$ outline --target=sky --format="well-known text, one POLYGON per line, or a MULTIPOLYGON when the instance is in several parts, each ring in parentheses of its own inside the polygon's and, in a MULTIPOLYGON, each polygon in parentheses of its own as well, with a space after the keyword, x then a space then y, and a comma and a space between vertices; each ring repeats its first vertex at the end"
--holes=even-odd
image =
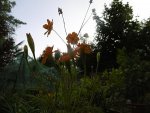
MULTIPOLYGON (((66 36, 64 28, 63 23, 62 17, 58 15, 58 7, 62 8, 64 17, 65 20, 67 33, 76 32, 78 32, 82 23, 84 16, 89 5, 89 0, 14 0, 16 1, 16 5, 12 10, 12 15, 18 19, 23 21, 27 23, 26 25, 22 25, 17 28, 16 31, 15 36, 14 36, 16 44, 22 41, 24 41, 22 48, 25 44, 27 45, 26 33, 31 33, 32 36, 34 40, 35 46, 35 51, 36 57, 39 57, 47 46, 54 46, 54 50, 59 49, 62 51, 66 51, 66 46, 58 36, 52 31, 50 35, 47 37, 44 33, 46 30, 42 27, 47 21, 47 19, 53 20, 53 27, 66 42, 66 36)), ((137 20, 142 20, 141 21, 150 17, 150 10, 149 3, 150 5, 150 0, 123 0, 123 4, 129 2, 130 6, 132 6, 133 10, 134 17, 139 16, 137 20)), ((84 27, 81 32, 81 35, 88 33, 89 37, 88 41, 93 41, 96 32, 95 31, 96 25, 95 21, 91 17, 88 22, 84 27)), ((89 17, 91 13, 93 8, 95 8, 98 15, 101 16, 104 9, 104 4, 110 5, 109 4, 113 1, 111 0, 93 0, 93 2, 91 5, 87 18, 89 17)))

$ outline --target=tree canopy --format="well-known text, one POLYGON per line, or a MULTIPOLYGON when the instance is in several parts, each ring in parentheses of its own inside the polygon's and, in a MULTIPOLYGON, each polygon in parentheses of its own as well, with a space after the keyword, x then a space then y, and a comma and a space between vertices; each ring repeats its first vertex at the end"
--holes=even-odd
POLYGON ((95 20, 97 25, 96 28, 96 35, 95 39, 97 43, 95 49, 96 47, 96 51, 100 51, 101 53, 101 60, 100 65, 101 63, 101 68, 106 69, 119 67, 116 61, 117 54, 117 50, 119 49, 126 48, 126 50, 129 55, 136 51, 139 55, 140 53, 143 58, 145 53, 147 58, 149 55, 149 34, 149 20, 148 20, 143 24, 136 19, 134 21, 133 16, 133 12, 132 7, 128 4, 130 3, 122 4, 124 3, 120 0, 113 0, 113 1, 110 5, 110 7, 105 5, 105 6, 102 18, 101 16, 100 18, 96 13, 96 11, 93 11, 94 16, 94 20, 95 20))
POLYGON ((14 57, 15 49, 15 44, 14 40, 12 36, 15 32, 15 28, 19 25, 21 24, 25 24, 25 23, 15 18, 15 17, 11 15, 11 9, 16 5, 15 1, 3 0, 1 0, 0 3, 0 52, 1 50, 0 55, 0 68, 2 68, 6 66, 9 62, 11 62, 14 57))

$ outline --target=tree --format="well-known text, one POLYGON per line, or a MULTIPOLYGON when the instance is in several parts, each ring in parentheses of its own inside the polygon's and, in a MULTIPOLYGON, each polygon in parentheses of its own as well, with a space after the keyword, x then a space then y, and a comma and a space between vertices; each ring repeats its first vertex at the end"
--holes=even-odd
POLYGON ((142 25, 141 31, 140 32, 139 41, 140 43, 138 47, 138 51, 141 57, 141 59, 143 59, 149 61, 150 61, 150 17, 149 19, 145 21, 142 25))
MULTIPOLYGON (((142 23, 137 20, 138 19, 133 20, 132 8, 130 7, 128 3, 123 5, 122 1, 118 0, 114 0, 111 4, 110 7, 105 6, 105 9, 103 14, 103 18, 101 18, 97 15, 95 11, 94 12, 94 19, 96 20, 97 26, 97 30, 96 28, 97 35, 95 39, 97 42, 95 49, 95 51, 100 51, 101 53, 101 57, 100 68, 104 70, 105 69, 111 69, 110 73, 114 72, 112 68, 116 68, 121 69, 121 70, 124 75, 124 92, 125 99, 129 99, 134 103, 141 103, 145 101, 145 96, 150 93, 149 92, 150 74, 149 70, 150 60, 150 19, 149 19, 142 23)), ((112 77, 111 80, 113 79, 112 77)))
POLYGON ((124 47, 130 52, 128 53, 133 53, 131 52, 136 50, 135 49, 138 43, 139 43, 137 39, 138 39, 138 33, 140 30, 140 26, 139 22, 135 20, 134 22, 133 17, 133 12, 131 7, 128 3, 124 4, 119 0, 113 0, 109 7, 105 5, 105 8, 103 14, 103 19, 102 19, 98 16, 97 15, 95 11, 93 11, 94 16, 94 20, 96 20, 97 27, 96 32, 97 34, 95 38, 96 42, 97 42, 96 47, 96 51, 100 51, 101 53, 101 57, 100 68, 103 69, 109 69, 118 67, 118 65, 116 61, 117 54, 117 50, 120 49, 122 49, 124 47))
POLYGON ((25 24, 25 23, 17 19, 9 13, 11 13, 11 9, 17 4, 13 1, 5 0, 1 0, 0 3, 0 52, 1 50, 0 55, 0 69, 1 69, 7 65, 14 59, 15 55, 15 44, 14 40, 12 36, 15 32, 15 28, 19 25, 21 24, 25 24))

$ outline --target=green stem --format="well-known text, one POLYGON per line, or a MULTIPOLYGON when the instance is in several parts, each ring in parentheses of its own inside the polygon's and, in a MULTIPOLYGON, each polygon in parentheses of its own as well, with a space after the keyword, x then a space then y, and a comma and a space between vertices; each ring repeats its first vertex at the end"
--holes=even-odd
POLYGON ((84 78, 86 75, 86 70, 87 72, 86 65, 86 55, 84 55, 84 60, 83 58, 84 62, 84 78))
POLYGON ((90 3, 88 7, 88 8, 84 17, 83 21, 79 30, 78 35, 79 35, 83 27, 84 23, 85 20, 88 12, 91 5, 90 3))
POLYGON ((65 24, 65 22, 63 14, 62 13, 63 22, 66 35, 67 37, 67 32, 65 24))
POLYGON ((99 64, 99 62, 97 62, 96 73, 97 75, 99 64))
POLYGON ((57 31, 53 29, 53 30, 56 34, 63 42, 64 43, 67 45, 67 44, 58 33, 57 31))
POLYGON ((81 28, 82 29, 86 24, 88 22, 92 15, 92 12, 91 14, 88 18, 84 23, 81 28))
POLYGON ((19 76, 22 63, 23 62, 24 54, 23 54, 21 58, 18 70, 18 73, 16 74, 14 84, 12 90, 13 88, 13 92, 15 90, 17 82, 18 76, 19 76))

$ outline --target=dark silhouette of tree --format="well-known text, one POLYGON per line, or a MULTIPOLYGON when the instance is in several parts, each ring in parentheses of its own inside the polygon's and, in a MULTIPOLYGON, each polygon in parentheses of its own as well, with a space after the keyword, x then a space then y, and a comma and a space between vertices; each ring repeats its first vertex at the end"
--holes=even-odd
MULTIPOLYGON (((125 88, 124 86, 125 91, 123 92, 122 92, 126 99, 130 99, 133 103, 140 103, 144 102, 145 96, 147 94, 149 94, 149 88, 150 78, 149 74, 150 56, 150 19, 147 20, 143 22, 139 22, 137 19, 133 20, 132 8, 130 7, 128 3, 123 5, 122 1, 118 0, 113 0, 113 1, 110 6, 111 7, 105 6, 103 17, 98 17, 95 11, 93 11, 95 22, 96 20, 97 27, 96 31, 97 35, 96 35, 95 39, 97 43, 95 47, 95 52, 100 51, 101 55, 100 64, 100 71, 107 69, 117 68, 122 70, 123 73, 125 78, 124 77, 125 88)), ((111 69, 110 72, 111 74, 111 69)))
POLYGON ((139 44, 138 51, 141 57, 141 59, 145 59, 144 60, 150 61, 150 18, 144 22, 141 26, 142 26, 140 33, 139 40, 139 44))
POLYGON ((133 15, 131 5, 130 7, 128 3, 124 4, 123 5, 122 1, 118 0, 114 0, 110 5, 110 7, 109 7, 105 5, 105 8, 103 13, 103 17, 101 18, 98 16, 97 15, 95 11, 93 11, 94 17, 95 22, 96 20, 97 27, 96 32, 97 34, 95 38, 96 42, 97 42, 96 47, 96 51, 100 51, 101 52, 101 56, 100 67, 102 70, 105 69, 109 69, 118 67, 118 65, 116 61, 117 54, 117 50, 125 47, 129 53, 132 53, 138 45, 138 41, 140 29, 140 25, 138 21, 137 20, 133 20, 133 15))
POLYGON ((21 24, 25 24, 25 23, 17 19, 13 16, 9 13, 11 13, 11 9, 16 5, 14 1, 5 0, 1 0, 0 3, 0 69, 4 68, 7 65, 14 59, 16 50, 15 44, 14 40, 12 36, 15 32, 15 28, 19 25, 21 24))

